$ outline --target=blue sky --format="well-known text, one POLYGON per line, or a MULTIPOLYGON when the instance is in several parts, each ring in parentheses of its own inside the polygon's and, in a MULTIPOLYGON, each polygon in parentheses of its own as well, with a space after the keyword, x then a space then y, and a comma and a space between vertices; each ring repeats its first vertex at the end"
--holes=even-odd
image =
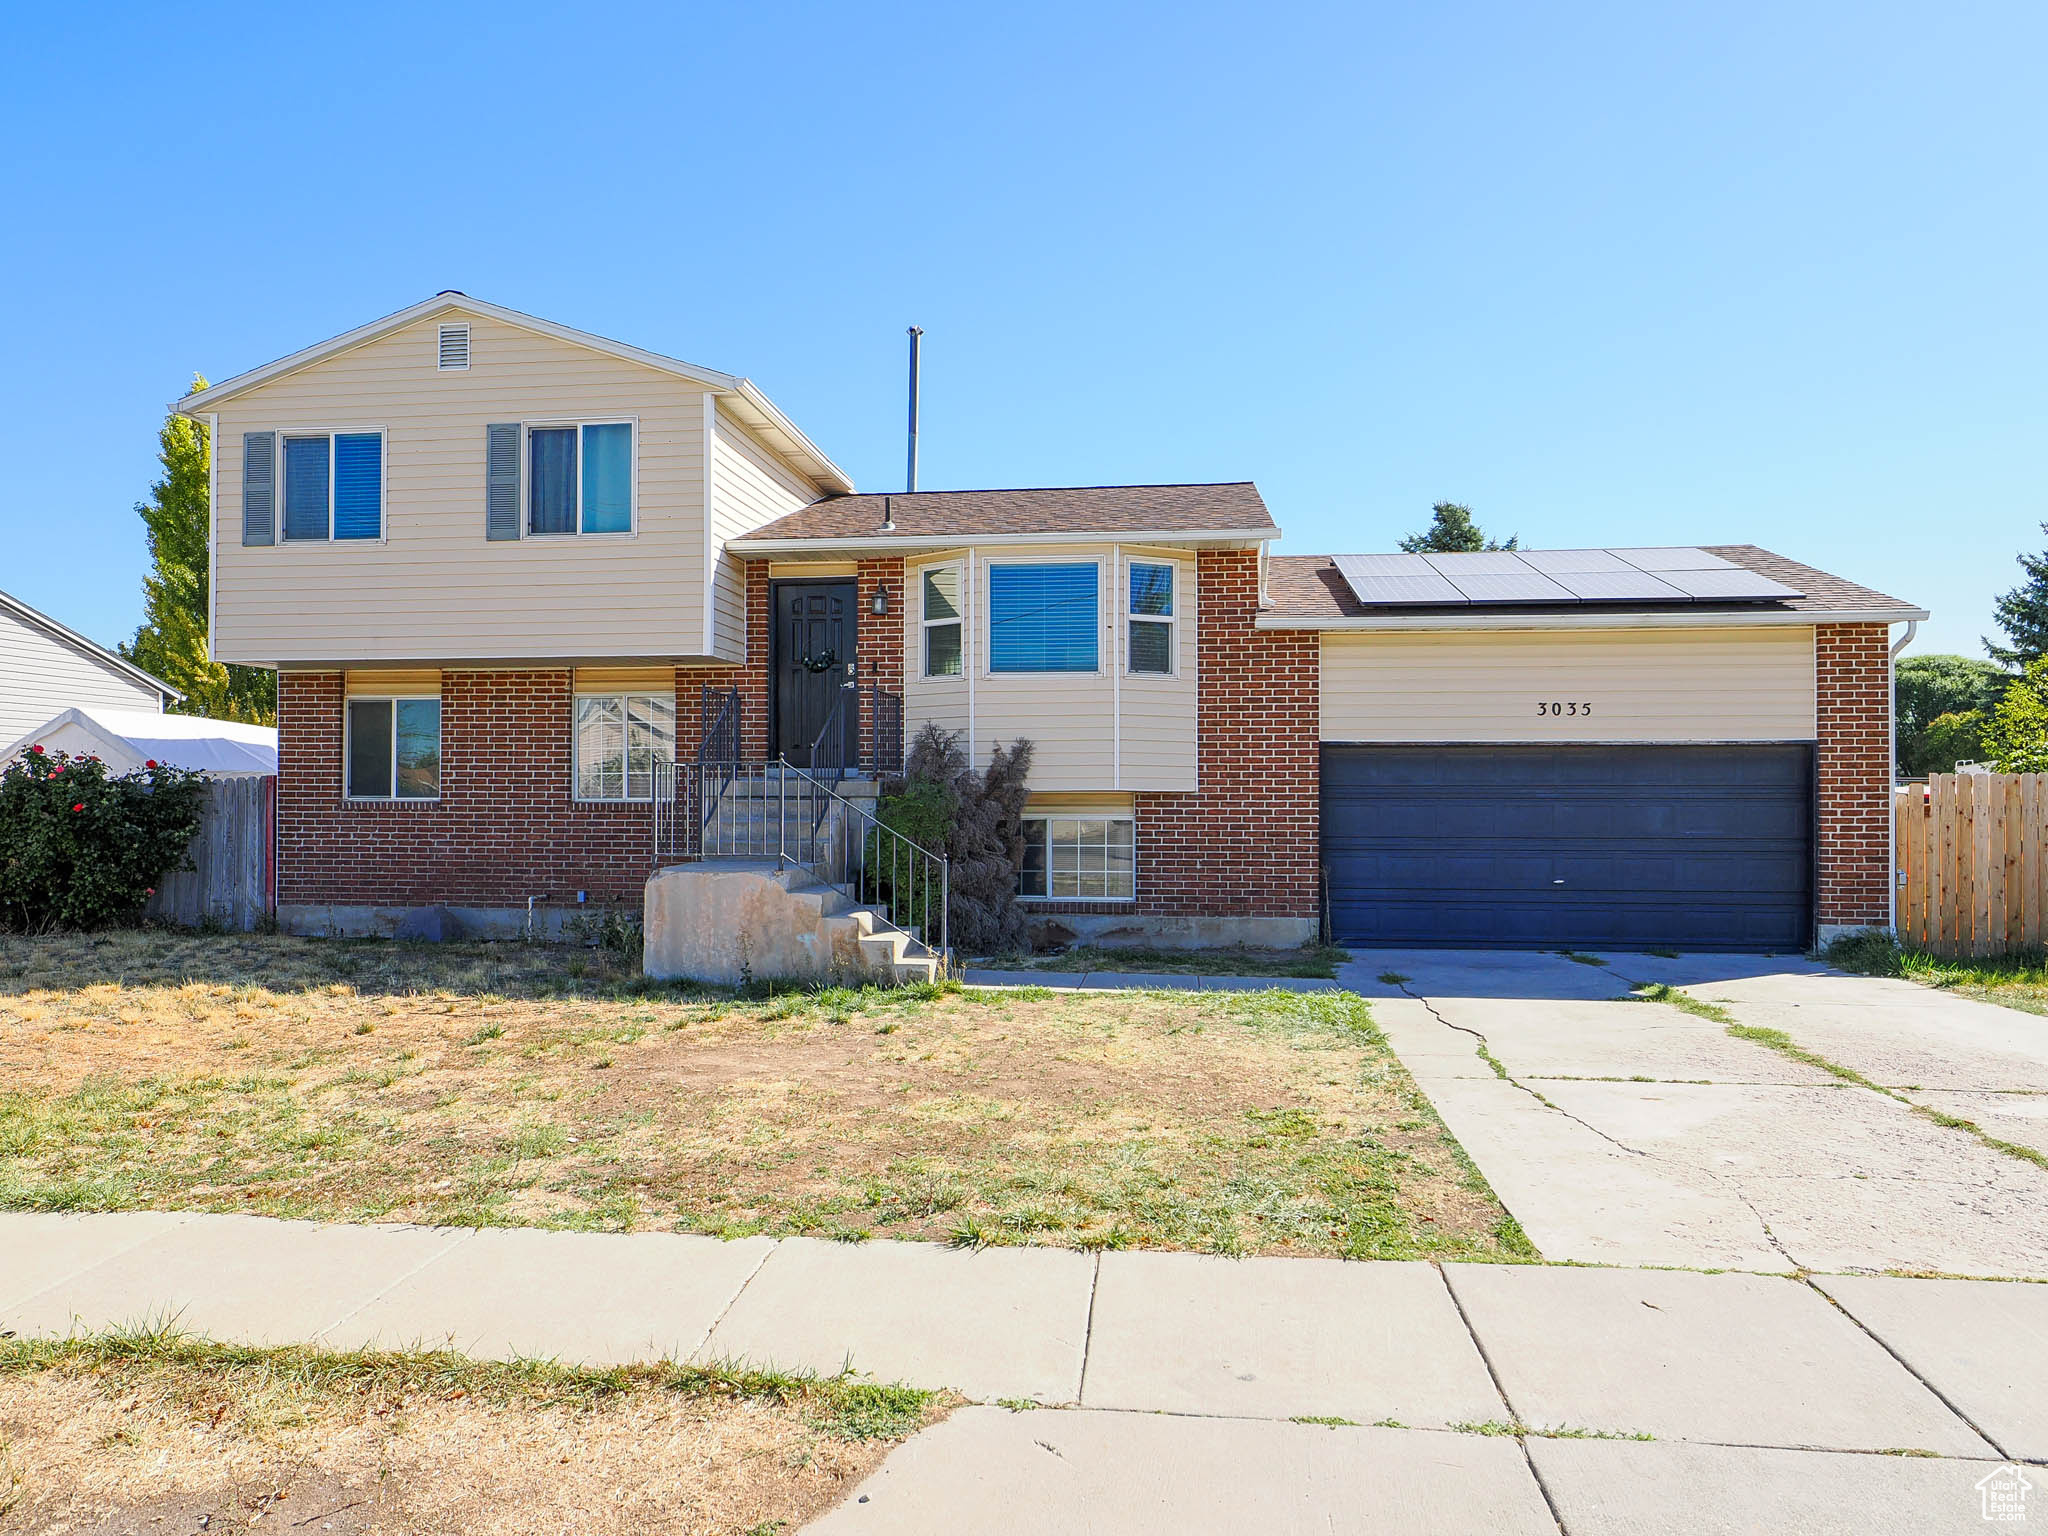
POLYGON ((868 490, 901 484, 904 325, 926 327, 925 487, 1254 478, 1297 553, 1387 548, 1446 497, 1530 545, 1758 542, 1933 608, 1917 649, 1972 651, 2048 513, 2048 333, 2042 276, 2048 205, 2047 9, 2036 4, 1148 5, 588 7, 34 7, 11 16, 0 72, 1 444, 11 471, 0 509, 0 586, 108 643, 133 630, 146 551, 132 505, 148 488, 161 412, 195 370, 222 378, 449 287, 753 378, 868 490))

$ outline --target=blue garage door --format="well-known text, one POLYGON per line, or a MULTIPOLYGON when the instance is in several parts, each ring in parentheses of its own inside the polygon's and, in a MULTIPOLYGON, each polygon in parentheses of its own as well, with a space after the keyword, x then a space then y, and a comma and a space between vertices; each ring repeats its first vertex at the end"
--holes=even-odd
POLYGON ((1813 768, 1809 746, 1565 747, 1331 747, 1321 755, 1321 834, 1332 930, 1338 940, 1366 944, 1799 949, 1811 941, 1813 768))

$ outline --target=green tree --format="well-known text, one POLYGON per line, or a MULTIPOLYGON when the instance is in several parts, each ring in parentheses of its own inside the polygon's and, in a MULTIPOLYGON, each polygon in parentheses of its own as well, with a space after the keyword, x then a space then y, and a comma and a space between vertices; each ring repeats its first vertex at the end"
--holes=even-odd
MULTIPOLYGON (((2048 551, 2041 554, 2021 554, 2015 558, 2027 576, 2023 584, 1997 598, 1994 613, 1999 625, 2012 643, 2003 647, 1986 636, 1984 643, 1988 655, 2009 666, 2022 666, 2048 653, 2048 551)), ((2043 532, 2048 534, 2048 524, 2043 524, 2043 532)))
POLYGON ((1958 655, 1932 654, 1905 658, 1897 664, 1895 681, 1898 761, 1901 771, 1912 775, 1952 771, 1957 759, 1974 760, 1980 747, 1973 732, 1987 721, 2012 676, 1987 661, 1958 655), (1946 721, 1937 738, 1935 724, 1946 721))
POLYGON ((1518 549, 1518 536, 1512 536, 1504 542, 1490 542, 1473 521, 1470 507, 1452 502, 1439 502, 1434 505, 1432 521, 1427 530, 1401 539, 1399 549, 1412 553, 1462 553, 1513 550, 1518 549))
POLYGON ((1917 737, 1913 761, 1907 765, 1902 752, 1902 770, 1910 774, 1919 775, 1954 772, 1958 763, 1982 761, 1985 751, 1985 732, 1989 718, 1983 710, 1970 710, 1939 715, 1917 737))
POLYGON ((2028 662, 2021 676, 2010 683, 1984 731, 1984 744, 1989 761, 2002 773, 2048 772, 2048 657, 2040 657, 2028 662))
MULTIPOLYGON (((135 506, 147 530, 152 567, 144 579, 144 619, 132 641, 119 649, 125 658, 185 693, 185 700, 171 707, 177 712, 264 724, 275 722, 275 676, 263 668, 214 664, 207 655, 209 588, 208 535, 210 443, 206 424, 172 413, 159 432, 161 477, 151 488, 150 499, 135 506)), ((194 390, 206 388, 206 380, 195 376, 194 390)))

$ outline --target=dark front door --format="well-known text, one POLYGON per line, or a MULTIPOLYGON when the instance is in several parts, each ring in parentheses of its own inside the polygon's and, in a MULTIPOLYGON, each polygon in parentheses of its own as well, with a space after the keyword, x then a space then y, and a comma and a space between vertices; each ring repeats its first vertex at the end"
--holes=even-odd
POLYGON ((1365 944, 1798 949, 1810 941, 1812 913, 1812 756, 1804 745, 1391 747, 1325 745, 1321 755, 1321 834, 1332 930, 1339 940, 1365 944))
MULTIPOLYGON (((773 584, 772 601, 776 617, 773 649, 775 750, 797 766, 811 767, 813 747, 850 678, 856 639, 856 584, 850 580, 784 581, 773 584)), ((857 728, 850 703, 844 714, 848 763, 857 728)))

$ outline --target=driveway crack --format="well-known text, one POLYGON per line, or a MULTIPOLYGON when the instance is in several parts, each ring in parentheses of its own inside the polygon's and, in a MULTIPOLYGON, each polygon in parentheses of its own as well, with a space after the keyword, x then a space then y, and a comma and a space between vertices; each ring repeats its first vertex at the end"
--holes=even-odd
MULTIPOLYGON (((1429 999, 1413 991, 1406 982, 1394 983, 1404 995, 1421 1004, 1433 1019, 1445 1027, 1467 1034, 1477 1042, 1477 1053, 1502 1081, 1530 1096, 1547 1109, 1575 1123, 1626 1154, 1678 1169, 1689 1175, 1701 1175, 1736 1200, 1752 1216, 1768 1245, 1784 1259, 1791 1271, 1804 1272, 1804 1267, 1784 1246, 1761 1211, 1735 1177, 1710 1168, 1689 1164, 1674 1164, 1647 1149, 1632 1146, 1561 1105, 1513 1075, 1493 1053, 1485 1033, 1447 1018, 1429 999)), ((1644 985, 1624 976, 1619 978, 1637 987, 1644 985)))

